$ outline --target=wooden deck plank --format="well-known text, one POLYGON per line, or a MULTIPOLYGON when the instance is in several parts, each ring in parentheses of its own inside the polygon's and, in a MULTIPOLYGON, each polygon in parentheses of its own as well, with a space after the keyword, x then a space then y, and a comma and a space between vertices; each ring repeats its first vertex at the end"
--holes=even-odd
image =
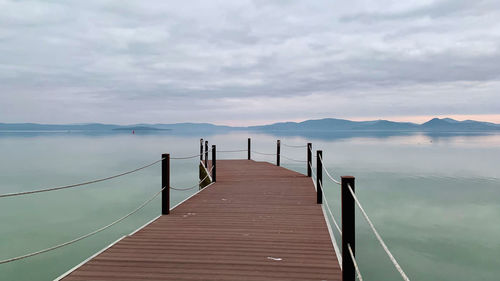
POLYGON ((250 160, 218 160, 217 165, 217 182, 175 208, 170 215, 163 216, 133 235, 126 237, 67 276, 62 280, 245 280, 341 280, 341 273, 321 208, 316 202, 316 194, 310 178, 295 172, 264 162, 257 162, 250 160))

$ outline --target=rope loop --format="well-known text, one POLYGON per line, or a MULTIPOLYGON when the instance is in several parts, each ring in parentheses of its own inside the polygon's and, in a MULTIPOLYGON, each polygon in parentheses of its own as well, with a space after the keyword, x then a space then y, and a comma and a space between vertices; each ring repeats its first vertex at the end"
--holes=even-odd
POLYGON ((288 145, 285 143, 281 143, 283 146, 291 148, 304 148, 308 146, 306 145, 288 145))
POLYGON ((0 194, 0 198, 8 197, 25 195, 39 193, 59 190, 71 188, 81 186, 92 184, 109 180, 116 178, 136 172, 154 165, 165 159, 163 158, 153 162, 144 166, 125 172, 115 175, 103 178, 93 180, 80 183, 67 185, 63 186, 47 188, 35 190, 3 194, 0 194))
POLYGON ((74 239, 54 246, 41 250, 27 254, 11 258, 0 261, 0 264, 3 264, 23 259, 34 256, 54 250, 72 244, 101 232, 122 221, 136 213, 142 209, 148 204, 156 198, 166 187, 164 187, 152 197, 137 207, 136 209, 122 217, 105 226, 86 234, 74 239))
POLYGON ((349 184, 347 186, 357 205, 361 211, 364 217, 371 229, 374 233, 377 239, 395 267, 405 281, 410 281, 410 280, 405 273, 390 251, 382 238, 376 229, 374 225, 368 216, 366 212, 359 201, 352 188, 349 184))

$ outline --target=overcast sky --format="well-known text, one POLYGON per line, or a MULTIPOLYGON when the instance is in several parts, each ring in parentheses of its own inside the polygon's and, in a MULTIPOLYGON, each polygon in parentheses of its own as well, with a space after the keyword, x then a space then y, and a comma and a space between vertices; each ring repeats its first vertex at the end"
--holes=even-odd
POLYGON ((76 123, 89 122, 128 124, 136 123, 209 122, 235 125, 329 117, 356 119, 389 119, 422 121, 430 116, 451 116, 500 122, 500 0, 402 0, 296 1, 287 0, 221 1, 109 1, 105 0, 65 1, 0 1, 0 122, 76 123))

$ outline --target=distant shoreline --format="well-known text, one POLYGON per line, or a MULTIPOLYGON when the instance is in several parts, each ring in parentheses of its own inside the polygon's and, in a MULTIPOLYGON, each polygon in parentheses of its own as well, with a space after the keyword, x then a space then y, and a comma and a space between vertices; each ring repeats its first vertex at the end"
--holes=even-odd
POLYGON ((236 127, 217 125, 206 123, 184 123, 162 124, 144 124, 122 125, 93 123, 91 124, 48 124, 26 123, 0 123, 0 131, 109 131, 166 131, 199 132, 242 131, 281 132, 327 132, 331 133, 336 132, 500 132, 500 124, 470 120, 463 121, 459 121, 449 118, 434 118, 425 123, 419 124, 407 122, 397 122, 385 120, 361 121, 352 121, 343 119, 325 118, 327 119, 309 120, 301 122, 284 122, 258 126, 236 127))

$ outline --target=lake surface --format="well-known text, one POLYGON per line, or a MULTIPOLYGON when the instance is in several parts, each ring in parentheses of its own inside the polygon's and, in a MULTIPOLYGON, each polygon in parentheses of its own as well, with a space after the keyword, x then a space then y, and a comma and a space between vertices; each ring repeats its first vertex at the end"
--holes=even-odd
MULTIPOLYGON (((172 132, 152 134, 102 134, 78 132, 0 132, 0 194, 75 183, 116 174, 139 167, 159 159, 162 153, 171 153, 172 157, 194 155, 199 152, 199 138, 204 137, 219 150, 246 149, 246 137, 252 137, 252 148, 259 152, 275 153, 276 138, 289 145, 302 145, 312 141, 314 150, 322 148, 325 164, 334 176, 351 175, 356 177, 356 193, 381 235, 411 280, 498 280, 500 273, 500 134, 458 134, 429 135, 425 134, 349 133, 305 133, 298 137, 292 133, 267 134, 252 132, 233 132, 210 135, 176 135, 172 132)), ((161 189, 160 163, 141 171, 112 180, 66 190, 0 199, 0 260, 46 248, 75 238, 99 228, 128 213, 161 189)), ((160 214, 160 199, 158 198, 141 211, 109 229, 74 244, 54 251, 0 266, 0 280, 52 280, 117 239, 131 232, 160 214)), ((357 209, 357 258, 365 280, 402 280, 357 209)), ((198 182, 198 158, 186 160, 171 160, 172 187, 188 187, 198 182)), ((340 222, 340 188, 327 179, 324 175, 326 197, 340 222)), ((282 154, 292 159, 305 159, 306 149, 281 146, 282 154)), ((282 158, 282 166, 304 173, 307 167, 303 164, 282 158)), ((172 191, 172 206, 194 193, 195 189, 190 191, 172 191)), ((234 153, 219 153, 218 158, 246 158, 246 152, 234 153)), ((275 162, 275 157, 253 154, 255 160, 275 162)))

